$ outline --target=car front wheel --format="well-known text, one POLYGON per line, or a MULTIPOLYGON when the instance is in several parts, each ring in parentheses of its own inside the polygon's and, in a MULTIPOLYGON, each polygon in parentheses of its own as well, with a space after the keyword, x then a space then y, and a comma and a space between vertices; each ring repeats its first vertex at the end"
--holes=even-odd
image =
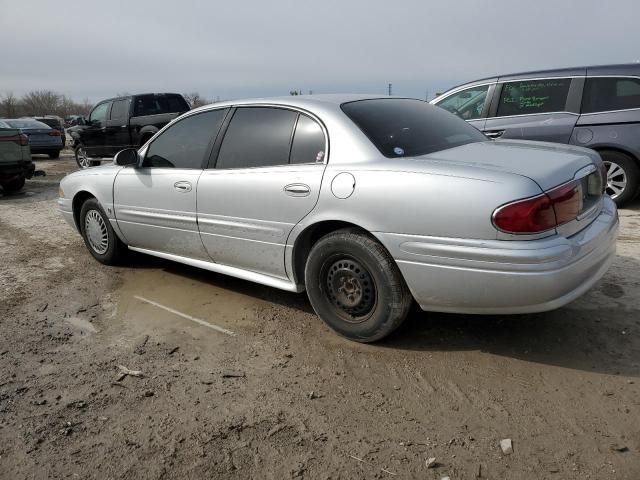
POLYGON ((107 216, 97 200, 95 198, 91 198, 82 205, 79 218, 79 224, 82 236, 88 249, 95 259, 104 264, 109 265, 119 264, 126 252, 126 247, 115 234, 113 229, 107 216))
POLYGON ((606 192, 618 205, 622 205, 635 197, 640 186, 640 170, 632 158, 620 152, 614 151, 605 151, 600 153, 604 164, 607 170, 607 181, 606 192))
POLYGON ((307 259, 305 271, 305 284, 310 301, 315 311, 326 324, 338 333, 350 339, 360 342, 374 342, 388 335, 401 325, 410 310, 413 300, 404 280, 394 260, 382 245, 373 238, 354 229, 345 229, 328 234, 319 240, 312 248, 307 259))

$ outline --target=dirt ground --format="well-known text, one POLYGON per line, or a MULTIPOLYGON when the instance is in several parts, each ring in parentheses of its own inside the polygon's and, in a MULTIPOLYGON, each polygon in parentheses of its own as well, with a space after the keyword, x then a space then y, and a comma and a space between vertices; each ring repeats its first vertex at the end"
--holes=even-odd
POLYGON ((586 296, 553 313, 505 317, 482 317, 415 312, 400 330, 386 341, 370 346, 346 341, 327 329, 313 313, 304 294, 293 294, 135 254, 126 268, 109 268, 94 262, 78 235, 56 212, 57 185, 63 174, 76 168, 68 155, 57 161, 39 160, 38 165, 48 176, 31 179, 22 194, 0 199, 0 479, 100 478, 105 479, 219 478, 224 479, 358 479, 363 478, 478 479, 640 479, 640 201, 621 212, 622 226, 615 263, 603 280, 586 296), (513 443, 513 454, 503 455, 498 443, 509 437, 513 443), (193 321, 195 317, 233 332, 232 336, 193 321), (143 374, 120 378, 119 365, 143 374), (148 300, 188 315, 190 319, 151 304, 148 300), (433 469, 424 463, 435 456, 433 469))

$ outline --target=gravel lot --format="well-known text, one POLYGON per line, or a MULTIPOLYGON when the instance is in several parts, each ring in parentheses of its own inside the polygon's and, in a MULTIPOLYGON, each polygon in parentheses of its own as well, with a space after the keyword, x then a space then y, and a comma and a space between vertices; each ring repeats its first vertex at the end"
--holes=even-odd
POLYGON ((135 254, 126 268, 106 268, 93 260, 76 232, 57 214, 57 182, 76 167, 70 155, 56 161, 38 160, 37 167, 48 174, 28 181, 23 194, 0 199, 0 478, 127 478, 269 478, 351 479, 368 478, 475 479, 639 479, 640 468, 640 202, 621 212, 622 224, 617 258, 607 276, 587 295, 561 310, 543 314, 503 317, 481 317, 415 312, 397 334, 375 346, 351 343, 330 332, 313 313, 305 297, 135 254), (145 299, 233 331, 233 337, 148 303, 145 299), (509 437, 513 443, 513 454, 504 455, 498 443, 509 437), (143 373, 122 377, 119 366, 143 373), (431 469, 424 463, 430 456, 437 459, 431 469))

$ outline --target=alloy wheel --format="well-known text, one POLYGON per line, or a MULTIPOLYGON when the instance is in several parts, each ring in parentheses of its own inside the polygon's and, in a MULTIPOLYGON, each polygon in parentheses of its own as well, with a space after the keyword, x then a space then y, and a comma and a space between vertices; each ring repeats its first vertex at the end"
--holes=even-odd
POLYGON ((92 209, 88 211, 85 217, 85 232, 89 245, 97 254, 102 255, 106 253, 109 247, 109 238, 106 224, 100 212, 92 209))
POLYGON ((619 165, 611 161, 603 161, 604 164, 607 170, 607 178, 606 193, 614 200, 622 194, 627 186, 627 176, 625 170, 619 165))
POLYGON ((84 169, 85 168, 89 168, 90 166, 90 160, 84 147, 78 147, 77 154, 78 162, 80 167, 84 169))

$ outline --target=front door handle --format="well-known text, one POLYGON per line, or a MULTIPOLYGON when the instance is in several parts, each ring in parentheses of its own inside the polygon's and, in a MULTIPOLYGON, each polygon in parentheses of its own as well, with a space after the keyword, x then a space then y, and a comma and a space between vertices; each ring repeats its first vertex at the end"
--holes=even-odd
POLYGON ((310 195, 310 188, 308 185, 300 183, 296 183, 294 184, 285 185, 284 189, 285 193, 291 196, 296 196, 301 197, 310 195))
POLYGON ((174 189, 179 192, 184 193, 190 192, 192 190, 192 186, 190 182, 186 181, 181 181, 174 183, 174 189))
POLYGON ((484 130, 483 133, 488 137, 492 139, 500 138, 503 135, 505 131, 503 130, 484 130))

